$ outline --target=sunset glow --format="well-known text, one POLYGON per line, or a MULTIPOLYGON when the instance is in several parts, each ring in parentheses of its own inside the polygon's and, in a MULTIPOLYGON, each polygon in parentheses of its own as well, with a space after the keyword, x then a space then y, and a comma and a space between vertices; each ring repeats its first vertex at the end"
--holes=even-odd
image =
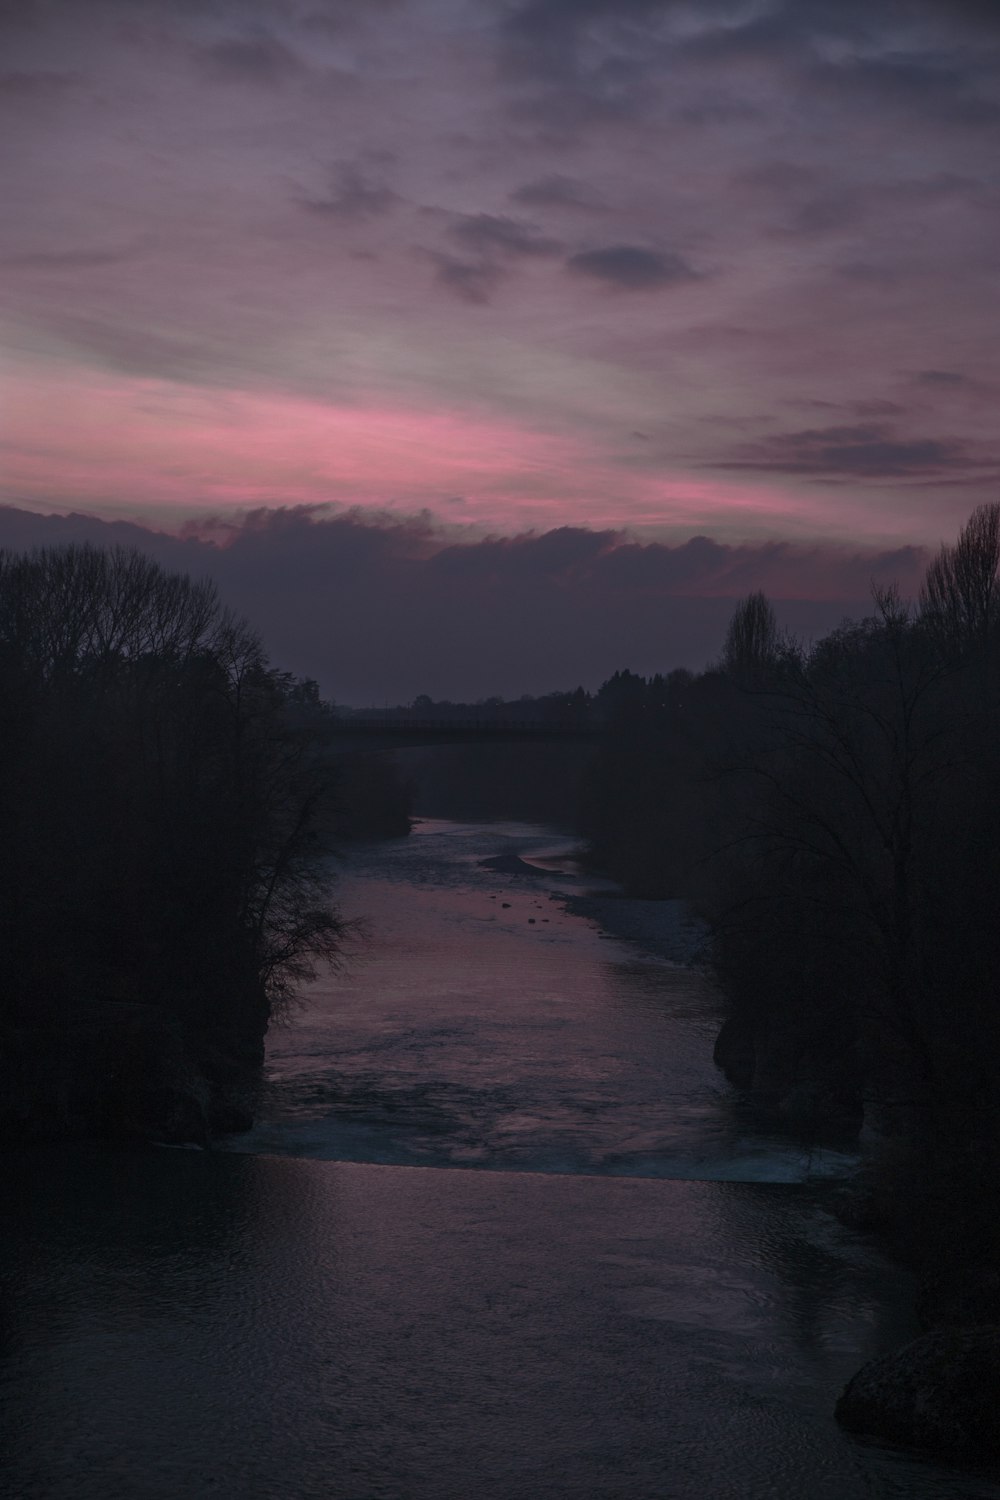
POLYGON ((204 6, 55 1, 5 15, 0 124, 13 142, 4 170, 0 505, 44 517, 75 512, 172 531, 210 516, 313 506, 311 516, 426 517, 451 541, 585 527, 676 546, 703 535, 728 545, 788 543, 799 561, 759 567, 776 597, 810 599, 847 552, 934 548, 997 489, 995 303, 1000 59, 997 28, 981 6, 811 9, 787 5, 468 0, 455 6, 213 0, 204 6), (827 547, 828 568, 800 561, 827 547))

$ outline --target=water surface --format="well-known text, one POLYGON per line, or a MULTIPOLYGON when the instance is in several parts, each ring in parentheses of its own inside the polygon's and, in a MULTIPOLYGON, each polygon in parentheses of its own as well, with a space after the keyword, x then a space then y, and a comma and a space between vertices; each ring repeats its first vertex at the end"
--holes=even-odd
POLYGON ((841 1173, 851 1160, 843 1152, 814 1150, 754 1126, 712 1063, 712 1045, 719 1026, 720 998, 692 961, 703 935, 681 903, 620 901, 616 887, 579 871, 572 840, 535 825, 423 822, 410 839, 364 846, 354 851, 341 880, 341 906, 365 923, 369 940, 344 975, 320 981, 269 1042, 267 1090, 257 1130, 230 1143, 237 1150, 395 1163, 731 1180, 795 1180, 841 1173), (621 929, 642 935, 642 943, 615 937, 621 929))
POLYGON ((119 1151, 74 1147, 13 1153, 0 1182, 6 1231, 0 1263, 0 1493, 22 1500, 698 1500, 1000 1500, 995 1473, 942 1466, 845 1436, 831 1419, 835 1395, 860 1362, 912 1332, 907 1279, 828 1211, 833 1181, 852 1164, 848 1151, 813 1152, 753 1127, 710 1062, 719 999, 688 963, 699 935, 681 907, 624 902, 579 875, 565 841, 540 827, 428 824, 410 841, 358 850, 342 883, 342 905, 369 923, 368 953, 345 975, 316 983, 298 1015, 271 1037, 261 1124, 220 1151, 119 1151), (540 873, 512 873, 521 858, 540 873))

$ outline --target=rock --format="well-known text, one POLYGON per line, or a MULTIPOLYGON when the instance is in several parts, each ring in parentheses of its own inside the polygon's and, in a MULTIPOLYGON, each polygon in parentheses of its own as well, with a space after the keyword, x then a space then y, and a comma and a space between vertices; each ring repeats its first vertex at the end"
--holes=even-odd
POLYGON ((755 1107, 792 1130, 855 1135, 863 1123, 863 1107, 855 1084, 803 1047, 794 1032, 738 1012, 724 1022, 715 1043, 713 1059, 731 1084, 749 1094, 755 1107))
POLYGON ((924 1448, 946 1457, 969 1459, 1000 1457, 1000 1324, 970 1328, 948 1328, 926 1333, 901 1349, 867 1363, 849 1382, 836 1405, 836 1419, 849 1431, 895 1444, 924 1448))

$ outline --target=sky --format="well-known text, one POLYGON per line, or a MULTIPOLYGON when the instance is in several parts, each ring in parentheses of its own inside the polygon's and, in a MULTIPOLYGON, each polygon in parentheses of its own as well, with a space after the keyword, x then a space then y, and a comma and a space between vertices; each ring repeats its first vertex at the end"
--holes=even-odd
POLYGON ((481 694, 598 683, 603 666, 702 664, 741 591, 766 586, 788 625, 810 634, 863 607, 873 576, 914 591, 928 556, 980 502, 999 498, 997 295, 1000 276, 1000 6, 993 0, 365 0, 0 0, 0 189, 0 545, 32 545, 73 530, 99 542, 120 535, 208 570, 261 625, 271 650, 345 697, 344 661, 320 642, 347 628, 355 643, 352 696, 469 693, 478 642, 481 694))

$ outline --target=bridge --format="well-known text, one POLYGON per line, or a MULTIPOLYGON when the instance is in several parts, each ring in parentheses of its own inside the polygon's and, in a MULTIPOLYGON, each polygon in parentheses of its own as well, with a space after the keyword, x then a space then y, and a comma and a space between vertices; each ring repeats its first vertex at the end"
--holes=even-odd
POLYGON ((494 719, 486 716, 463 719, 437 719, 415 718, 406 720, 373 714, 337 719, 331 735, 335 743, 342 742, 343 748, 370 752, 435 745, 484 743, 578 743, 599 741, 602 733, 600 728, 587 724, 494 719))

